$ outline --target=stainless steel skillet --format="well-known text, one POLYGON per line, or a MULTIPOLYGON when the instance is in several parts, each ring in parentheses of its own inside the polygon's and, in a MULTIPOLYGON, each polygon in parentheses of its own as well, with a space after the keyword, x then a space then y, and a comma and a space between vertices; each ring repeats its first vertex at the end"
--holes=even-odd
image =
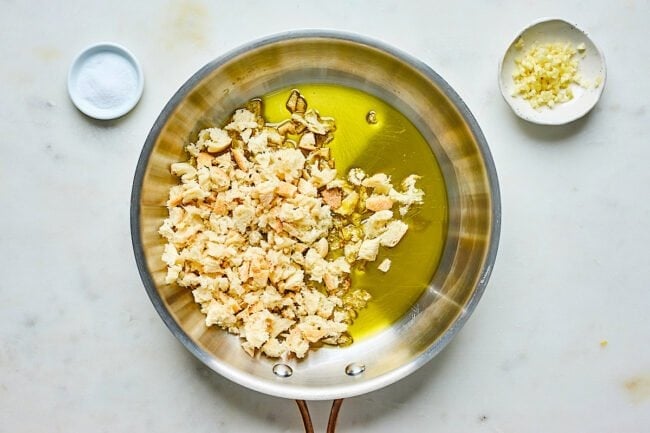
MULTIPOLYGON (((341 398, 363 394, 391 384, 416 370, 440 352, 465 323, 482 295, 495 261, 500 227, 500 199, 496 171, 485 139, 476 121, 462 100, 442 78, 422 62, 382 43, 356 35, 325 31, 297 31, 277 35, 248 44, 217 59, 199 70, 181 87, 164 108, 147 137, 136 170, 131 197, 131 227, 134 252, 141 277, 150 299, 166 325, 185 347, 206 365, 226 378, 256 391, 300 401, 334 399, 332 432, 341 398), (284 87, 314 82, 333 83, 354 87, 379 97, 400 111, 411 120, 428 142, 443 172, 448 196, 449 218, 447 238, 440 264, 423 294, 403 318, 384 331, 345 348, 322 349, 310 354, 304 361, 281 363, 268 359, 251 359, 240 347, 236 338, 218 329, 205 327, 203 317, 187 289, 164 283, 165 264, 160 260, 164 243, 157 231, 166 214, 165 204, 169 188, 178 181, 169 173, 169 164, 185 159, 182 147, 204 127, 222 123, 235 108, 252 98, 284 87)), ((308 417, 305 405, 301 403, 301 412, 308 417)))

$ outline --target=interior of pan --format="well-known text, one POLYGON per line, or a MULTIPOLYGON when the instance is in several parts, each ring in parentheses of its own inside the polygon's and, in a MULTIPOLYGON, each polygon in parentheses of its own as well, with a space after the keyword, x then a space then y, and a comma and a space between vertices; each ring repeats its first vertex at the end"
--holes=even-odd
POLYGON ((134 250, 142 278, 151 300, 168 327, 191 352, 218 373, 246 387, 277 396, 302 399, 329 399, 356 395, 388 385, 415 370, 438 353, 463 324, 477 303, 487 282, 496 253, 500 214, 496 173, 485 141, 474 119, 458 96, 439 76, 418 61, 383 45, 354 36, 335 33, 302 32, 275 36, 237 50, 202 68, 178 91, 164 109, 147 138, 137 169, 133 188, 131 221, 134 250), (292 372, 290 376, 274 374, 275 360, 250 358, 240 347, 238 339, 214 327, 207 329, 189 290, 164 283, 165 265, 161 259, 164 242, 157 231, 167 213, 165 206, 169 188, 178 181, 168 173, 170 163, 186 159, 183 148, 202 128, 223 123, 234 109, 250 99, 284 87, 314 82, 344 84, 378 96, 399 110, 413 122, 431 146, 445 178, 449 209, 448 235, 441 261, 427 289, 407 314, 391 327, 348 347, 316 350, 303 361, 285 362, 292 372))

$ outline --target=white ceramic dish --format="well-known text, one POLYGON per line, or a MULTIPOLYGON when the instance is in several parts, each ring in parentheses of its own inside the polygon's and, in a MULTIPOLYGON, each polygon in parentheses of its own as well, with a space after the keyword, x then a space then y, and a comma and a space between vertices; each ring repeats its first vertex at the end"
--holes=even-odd
POLYGON ((80 53, 73 62, 68 75, 68 93, 75 106, 83 113, 92 118, 103 120, 115 119, 124 115, 133 109, 141 97, 144 86, 144 78, 142 70, 135 56, 125 48, 119 45, 111 43, 101 43, 89 47, 80 53), (118 65, 122 74, 130 74, 129 79, 124 81, 121 76, 111 76, 105 73, 111 69, 102 64, 108 59, 118 65), (100 77, 89 77, 89 74, 97 74, 98 70, 104 68, 104 74, 100 77))
POLYGON ((596 104, 600 98, 604 88, 606 79, 606 68, 604 56, 587 34, 575 26, 561 19, 553 18, 545 18, 530 25, 517 35, 510 44, 499 66, 499 84, 502 95, 517 116, 534 123, 546 125, 559 125, 569 123, 586 115, 596 104), (558 104, 551 109, 547 107, 533 108, 528 101, 519 96, 515 95, 515 87, 512 75, 515 69, 515 58, 521 56, 530 45, 535 42, 539 43, 558 42, 569 42, 576 47, 582 43, 586 48, 585 55, 578 54, 579 60, 579 72, 583 79, 591 83, 599 79, 600 83, 597 87, 584 88, 575 84, 571 86, 575 98, 567 102, 558 104), (521 37, 525 41, 523 49, 516 48, 515 44, 521 37))

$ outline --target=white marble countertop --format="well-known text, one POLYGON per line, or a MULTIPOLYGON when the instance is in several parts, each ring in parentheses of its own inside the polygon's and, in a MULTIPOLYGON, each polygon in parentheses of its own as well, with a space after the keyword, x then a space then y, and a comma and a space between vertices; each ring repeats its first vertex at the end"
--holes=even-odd
MULTIPOLYGON (((302 427, 294 402, 257 394, 219 377, 192 357, 163 325, 147 298, 134 263, 129 234, 129 202, 132 177, 144 138, 167 99, 200 65, 251 39, 294 28, 331 28, 352 31, 382 40, 424 60, 453 86, 475 114, 491 146, 501 182, 503 222, 498 260, 488 288, 471 320, 442 354, 416 373, 391 387, 344 402, 339 421, 339 432, 439 431, 444 432, 641 432, 650 429, 650 202, 646 191, 650 183, 648 131, 650 88, 649 2, 636 0, 581 2, 572 6, 563 1, 425 2, 369 1, 287 2, 284 8, 272 2, 144 1, 91 2, 78 0, 47 2, 1 0, 0 5, 0 199, 2 203, 0 309, 0 432, 300 432, 302 427), (608 79, 602 100, 589 116, 566 127, 537 127, 516 119, 501 98, 496 80, 497 62, 512 37, 528 23, 542 16, 561 16, 587 30, 608 58, 608 79), (144 97, 133 112, 121 120, 104 123, 88 120, 73 107, 66 93, 66 75, 72 59, 85 45, 108 40, 128 46, 140 59, 146 76, 144 97)), ((318 431, 324 431, 329 406, 325 401, 310 404, 318 431)))

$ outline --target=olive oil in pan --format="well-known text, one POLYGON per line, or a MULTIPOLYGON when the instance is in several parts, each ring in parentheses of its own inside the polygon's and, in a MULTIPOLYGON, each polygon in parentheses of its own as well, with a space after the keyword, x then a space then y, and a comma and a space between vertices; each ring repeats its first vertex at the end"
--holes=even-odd
MULTIPOLYGON (((360 167, 370 175, 380 172, 390 175, 394 185, 399 185, 404 178, 411 174, 421 175, 416 185, 425 192, 423 205, 415 205, 403 219, 410 227, 400 244, 393 248, 381 248, 377 261, 367 264, 364 271, 354 270, 352 274, 352 289, 366 289, 373 297, 366 308, 360 311, 358 317, 350 328, 350 332, 355 341, 368 336, 389 326, 403 316, 417 300, 429 283, 439 263, 446 236, 448 211, 445 185, 440 168, 430 147, 414 125, 401 113, 380 99, 357 89, 331 84, 303 84, 296 87, 306 99, 310 108, 316 108, 322 116, 333 117, 337 123, 333 141, 329 143, 340 176, 345 176, 350 168, 360 167), (390 269, 386 274, 376 269, 385 257, 393 261, 390 269)), ((263 96, 265 118, 272 122, 278 122, 289 117, 285 104, 293 87, 279 90, 263 96)))

